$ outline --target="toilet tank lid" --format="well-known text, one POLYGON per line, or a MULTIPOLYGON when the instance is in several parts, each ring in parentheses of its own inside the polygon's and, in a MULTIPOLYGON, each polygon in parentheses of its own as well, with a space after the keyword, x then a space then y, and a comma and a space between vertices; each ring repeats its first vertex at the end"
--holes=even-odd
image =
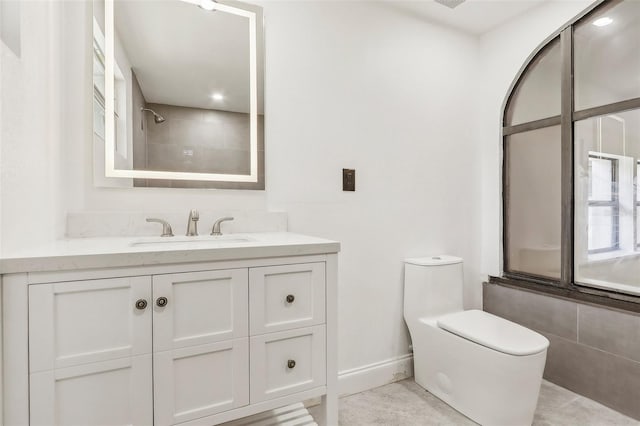
POLYGON ((432 266, 447 265, 460 263, 464 260, 462 258, 448 255, 436 255, 436 256, 416 258, 409 258, 405 259, 405 263, 410 264, 421 266, 432 266))
POLYGON ((520 356, 529 355, 541 352, 549 347, 549 341, 541 334, 515 323, 480 310, 469 310, 450 314, 440 317, 437 322, 438 327, 479 344, 503 353, 520 356))

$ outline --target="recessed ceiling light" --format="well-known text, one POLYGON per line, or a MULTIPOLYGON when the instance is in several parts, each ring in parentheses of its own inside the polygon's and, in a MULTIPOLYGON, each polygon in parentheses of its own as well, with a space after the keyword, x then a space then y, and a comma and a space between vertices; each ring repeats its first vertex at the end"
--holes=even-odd
POLYGON ((613 19, 609 17, 603 17, 598 19, 593 22, 593 25, 600 27, 606 26, 612 23, 613 21, 613 19))
POLYGON ((222 101, 224 99, 224 95, 220 93, 216 93, 211 96, 213 100, 218 101, 222 101))
POLYGON ((210 11, 214 10, 215 8, 215 1, 213 0, 201 0, 200 3, 200 7, 205 10, 210 11))

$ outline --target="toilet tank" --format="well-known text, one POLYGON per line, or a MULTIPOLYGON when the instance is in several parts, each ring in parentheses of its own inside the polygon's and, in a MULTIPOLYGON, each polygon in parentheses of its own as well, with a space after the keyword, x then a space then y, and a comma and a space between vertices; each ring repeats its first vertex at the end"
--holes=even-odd
POLYGON ((463 262, 461 258, 452 256, 443 255, 430 257, 405 259, 404 293, 404 316, 407 323, 422 318, 439 316, 444 314, 463 310, 463 262))

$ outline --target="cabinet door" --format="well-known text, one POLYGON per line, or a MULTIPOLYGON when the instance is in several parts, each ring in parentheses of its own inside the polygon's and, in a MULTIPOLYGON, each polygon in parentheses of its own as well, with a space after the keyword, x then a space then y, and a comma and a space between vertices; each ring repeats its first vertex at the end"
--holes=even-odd
POLYGON ((140 356, 78 366, 30 374, 30 425, 35 426, 73 425, 96 426, 136 425, 147 426, 153 424, 152 376, 151 354, 140 356))
POLYGON ((154 354, 154 392, 155 422, 159 425, 171 425, 215 414, 249 404, 249 383, 248 366, 249 362, 248 337, 229 341, 172 350, 154 354))
POLYGON ((29 333, 30 373, 151 353, 151 277, 128 277, 126 278, 108 279, 33 285, 29 286, 29 333), (142 302, 136 307, 137 301, 144 301, 149 305, 144 307, 142 302))
POLYGON ((326 384, 325 329, 324 325, 254 336, 250 338, 251 351, 250 356, 251 391, 250 400, 252 404, 325 385, 326 384))
POLYGON ((324 323, 325 317, 325 262, 298 264, 251 268, 249 276, 250 300, 250 329, 252 335, 295 328, 312 326, 324 323))
POLYGON ((248 269, 231 269, 226 270, 160 275, 153 277, 154 320, 154 352, 163 351, 217 342, 247 336, 248 330, 248 269), (163 297, 166 302, 163 306, 157 306, 163 297))

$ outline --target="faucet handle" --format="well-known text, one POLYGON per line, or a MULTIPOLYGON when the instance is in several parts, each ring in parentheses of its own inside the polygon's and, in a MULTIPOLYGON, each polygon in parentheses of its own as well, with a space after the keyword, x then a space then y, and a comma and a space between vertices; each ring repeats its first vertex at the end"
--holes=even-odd
POLYGON ((166 220, 155 218, 148 218, 147 217, 146 222, 150 222, 159 223, 163 225, 163 230, 161 236, 162 237, 174 237, 171 226, 166 220))
POLYGON ((225 221, 229 221, 234 220, 234 217, 224 217, 220 219, 219 219, 214 223, 211 234, 209 235, 215 235, 219 236, 222 235, 220 228, 220 224, 225 221))
POLYGON ((189 216, 191 220, 196 221, 200 220, 199 219, 199 214, 198 210, 194 209, 192 209, 189 216))

